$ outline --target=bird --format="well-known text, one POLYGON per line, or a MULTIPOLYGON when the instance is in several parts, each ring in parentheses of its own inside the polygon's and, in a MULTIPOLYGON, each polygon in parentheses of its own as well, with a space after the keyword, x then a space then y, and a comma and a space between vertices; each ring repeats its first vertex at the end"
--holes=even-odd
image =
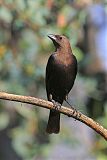
POLYGON ((60 132, 60 113, 58 112, 58 108, 61 107, 62 104, 64 100, 66 101, 68 97, 68 94, 72 88, 74 84, 75 79, 77 74, 77 60, 75 56, 72 52, 72 51, 69 40, 66 36, 62 35, 53 34, 49 34, 48 36, 52 41, 55 47, 55 52, 51 54, 48 60, 46 67, 46 74, 45 79, 46 85, 47 99, 52 102, 55 108, 56 109, 50 110, 50 112, 46 130, 47 133, 50 134, 54 133, 57 134, 60 132))

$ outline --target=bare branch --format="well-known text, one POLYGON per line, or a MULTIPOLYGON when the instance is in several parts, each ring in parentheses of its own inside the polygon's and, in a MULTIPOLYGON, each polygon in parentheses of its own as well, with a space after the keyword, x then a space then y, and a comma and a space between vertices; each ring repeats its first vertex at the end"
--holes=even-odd
MULTIPOLYGON (((73 110, 75 109, 64 107, 65 106, 61 106, 61 109, 60 107, 59 112, 64 114, 70 117, 72 117, 77 120, 82 122, 94 130, 103 137, 105 138, 106 141, 107 139, 107 129, 106 129, 98 123, 96 122, 92 119, 86 116, 80 112, 78 111, 73 110)), ((0 92, 0 99, 8 100, 12 101, 23 102, 21 103, 26 103, 39 106, 45 108, 50 109, 54 109, 53 103, 50 102, 45 100, 33 97, 28 96, 24 96, 12 94, 9 94, 4 92, 0 92)))

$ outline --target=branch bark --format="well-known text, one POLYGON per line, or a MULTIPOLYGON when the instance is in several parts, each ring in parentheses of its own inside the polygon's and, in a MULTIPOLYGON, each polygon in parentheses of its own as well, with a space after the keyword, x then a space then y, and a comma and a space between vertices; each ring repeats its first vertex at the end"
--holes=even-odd
MULTIPOLYGON (((72 117, 77 120, 82 122, 94 130, 99 134, 107 141, 107 129, 106 129, 98 123, 94 121, 94 120, 90 118, 78 111, 76 111, 72 108, 69 108, 62 106, 61 107, 58 111, 63 114, 68 115, 66 116, 72 117)), ((53 103, 50 102, 45 100, 33 97, 27 96, 18 95, 6 93, 7 92, 0 92, 0 99, 8 100, 12 101, 23 102, 21 103, 26 103, 39 106, 40 107, 42 107, 48 109, 54 109, 53 103)))

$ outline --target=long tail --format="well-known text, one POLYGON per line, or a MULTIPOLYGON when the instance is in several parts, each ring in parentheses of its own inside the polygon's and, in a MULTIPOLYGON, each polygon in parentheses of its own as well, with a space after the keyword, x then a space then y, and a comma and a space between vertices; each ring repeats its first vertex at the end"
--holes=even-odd
POLYGON ((58 134, 60 130, 60 113, 57 111, 50 110, 50 113, 47 126, 46 131, 47 133, 52 134, 53 133, 58 134))

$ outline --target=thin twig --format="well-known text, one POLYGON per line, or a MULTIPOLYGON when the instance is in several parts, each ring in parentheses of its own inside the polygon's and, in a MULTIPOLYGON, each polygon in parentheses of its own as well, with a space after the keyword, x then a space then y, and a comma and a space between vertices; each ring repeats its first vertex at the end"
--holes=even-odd
MULTIPOLYGON (((61 107, 59 110, 59 112, 64 114, 70 117, 72 117, 77 120, 82 122, 94 130, 103 137, 105 138, 106 141, 107 139, 107 129, 106 129, 98 123, 94 121, 94 120, 90 118, 78 111, 76 111, 72 108, 69 108, 62 106, 61 107)), ((27 96, 18 95, 6 93, 4 92, 0 92, 0 99, 8 100, 12 101, 23 102, 21 103, 26 103, 39 106, 40 107, 46 108, 49 109, 54 109, 53 103, 50 102, 45 100, 33 97, 27 96)))

